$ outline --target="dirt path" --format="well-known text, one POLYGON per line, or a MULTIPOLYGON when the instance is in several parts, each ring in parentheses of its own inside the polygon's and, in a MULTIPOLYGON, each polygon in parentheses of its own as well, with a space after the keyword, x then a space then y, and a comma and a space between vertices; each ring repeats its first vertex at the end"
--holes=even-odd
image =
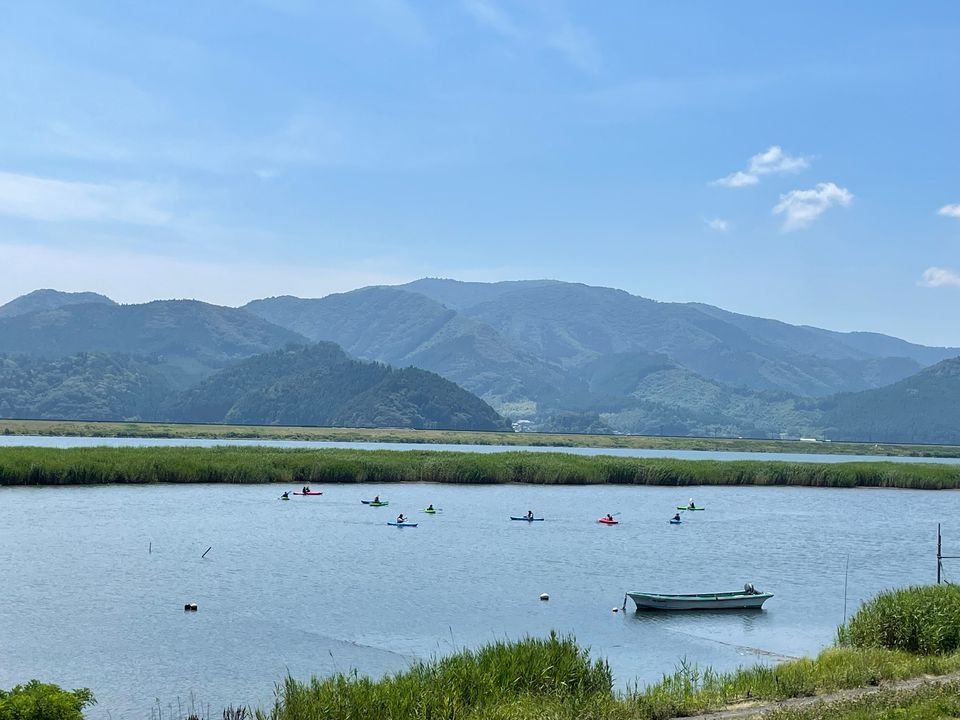
MULTIPOLYGON (((820 703, 857 699, 882 692, 910 690, 926 685, 945 684, 960 680, 960 671, 941 676, 926 676, 868 687, 855 688, 822 695, 784 700, 763 704, 753 704, 749 706, 732 707, 725 710, 707 714, 690 716, 686 720, 743 720, 760 717, 775 710, 806 707, 820 703)), ((673 720, 685 720, 684 718, 676 718, 673 720)))

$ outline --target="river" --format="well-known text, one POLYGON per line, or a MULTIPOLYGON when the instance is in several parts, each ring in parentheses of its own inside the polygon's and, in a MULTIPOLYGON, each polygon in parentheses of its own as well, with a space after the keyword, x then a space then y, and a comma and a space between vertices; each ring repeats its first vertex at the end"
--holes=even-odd
POLYGON ((193 704, 208 706, 215 717, 226 704, 269 705, 275 684, 288 672, 298 678, 355 668, 373 676, 404 668, 411 660, 527 633, 569 632, 611 662, 619 685, 653 682, 684 660, 722 669, 816 652, 831 642, 844 613, 844 568, 849 556, 848 609, 884 588, 934 581, 936 522, 943 520, 946 543, 960 549, 960 492, 763 487, 483 486, 405 484, 325 486, 323 496, 279 501, 279 485, 185 485, 0 488, 0 688, 36 677, 68 687, 90 686, 99 700, 91 719, 150 718, 158 703, 167 718, 193 704), (776 594, 763 612, 698 614, 613 613, 628 589, 687 592, 738 589, 746 581, 776 594), (672 527, 666 521, 691 495, 707 509, 672 527), (398 529, 385 525, 401 510, 421 522, 418 528, 398 529), (530 524, 507 519, 531 508, 548 521, 530 524), (595 519, 605 512, 620 513, 620 526, 600 526, 595 519), (372 509, 358 501, 378 493, 391 505, 372 509), (417 512, 430 502, 444 510, 435 517, 417 512), (186 602, 197 602, 199 612, 184 613, 186 602))
POLYGON ((552 452, 591 456, 600 455, 627 457, 668 458, 698 460, 754 460, 833 463, 863 461, 882 461, 912 463, 935 463, 960 464, 960 457, 927 457, 798 453, 712 451, 656 449, 569 447, 504 445, 370 442, 335 442, 299 440, 148 438, 61 436, 0 436, 0 448, 26 446, 66 448, 105 446, 114 447, 201 447, 224 446, 260 446, 276 448, 304 448, 308 449, 339 448, 365 450, 478 452, 483 453, 508 452, 552 452))

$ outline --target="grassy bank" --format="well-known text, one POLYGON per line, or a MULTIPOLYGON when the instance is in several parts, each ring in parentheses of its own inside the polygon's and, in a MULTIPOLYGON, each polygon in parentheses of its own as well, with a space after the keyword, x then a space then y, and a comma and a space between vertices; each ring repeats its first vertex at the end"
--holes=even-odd
POLYGON ((116 483, 260 483, 283 482, 295 484, 429 482, 469 484, 506 483, 556 484, 701 485, 758 485, 836 487, 888 487, 922 489, 960 489, 960 467, 942 464, 879 462, 827 463, 799 463, 756 461, 701 461, 519 452, 493 453, 332 449, 313 450, 223 446, 211 448, 156 447, 144 448, 87 448, 65 449, 26 447, 0 448, 0 485, 66 485, 116 483))
POLYGON ((36 420, 0 420, 0 435, 168 438, 291 440, 341 442, 371 442, 437 444, 462 444, 555 447, 580 447, 818 454, 871 455, 925 457, 960 457, 960 446, 939 445, 885 444, 847 442, 816 443, 794 440, 607 435, 419 430, 393 428, 334 428, 199 424, 36 420))

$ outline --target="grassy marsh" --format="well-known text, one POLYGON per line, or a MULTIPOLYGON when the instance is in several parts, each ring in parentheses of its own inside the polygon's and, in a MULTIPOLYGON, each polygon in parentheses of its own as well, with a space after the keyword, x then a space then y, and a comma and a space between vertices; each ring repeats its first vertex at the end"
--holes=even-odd
POLYGON ((925 489, 960 489, 960 465, 883 462, 817 463, 766 461, 726 461, 574 455, 561 453, 504 452, 500 453, 326 449, 317 450, 222 446, 207 448, 189 447, 97 447, 64 449, 29 447, 0 447, 0 485, 64 485, 118 483, 292 483, 296 484, 426 482, 470 484, 526 483, 568 485, 601 484, 686 486, 701 485, 753 485, 833 487, 837 488, 874 487, 925 489))

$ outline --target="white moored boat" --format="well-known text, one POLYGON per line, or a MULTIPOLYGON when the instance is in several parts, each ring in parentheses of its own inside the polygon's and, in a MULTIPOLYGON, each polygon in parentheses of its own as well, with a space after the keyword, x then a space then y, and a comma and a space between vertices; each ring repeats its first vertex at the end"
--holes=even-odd
POLYGON ((635 602, 637 610, 709 610, 732 609, 761 609, 764 602, 773 596, 773 593, 759 592, 749 582, 742 591, 711 593, 683 594, 664 594, 639 592, 633 591, 625 594, 635 602))

